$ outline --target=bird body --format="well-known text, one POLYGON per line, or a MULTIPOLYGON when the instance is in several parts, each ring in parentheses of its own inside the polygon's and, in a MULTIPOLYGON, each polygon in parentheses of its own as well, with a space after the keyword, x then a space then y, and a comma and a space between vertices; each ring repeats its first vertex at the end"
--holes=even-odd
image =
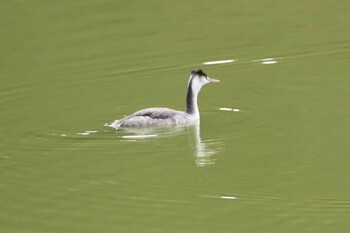
POLYGON ((181 124, 199 121, 200 117, 199 112, 197 101, 197 97, 201 87, 208 83, 213 82, 218 82, 220 81, 215 79, 209 78, 202 70, 192 71, 190 77, 187 88, 186 103, 186 111, 184 112, 175 110, 168 108, 148 108, 140 110, 132 114, 114 122, 109 127, 118 128, 141 126, 164 125, 181 124))

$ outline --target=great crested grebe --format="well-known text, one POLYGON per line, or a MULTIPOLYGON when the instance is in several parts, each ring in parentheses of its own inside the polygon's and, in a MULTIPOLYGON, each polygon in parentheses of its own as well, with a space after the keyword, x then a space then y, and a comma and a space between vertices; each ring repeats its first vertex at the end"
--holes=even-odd
POLYGON ((167 108, 148 108, 140 110, 132 114, 114 122, 109 126, 114 128, 118 128, 138 126, 165 125, 176 124, 180 124, 192 122, 199 121, 200 116, 198 108, 197 99, 198 94, 203 86, 209 83, 214 82, 220 82, 220 80, 209 78, 206 73, 201 70, 192 70, 191 73, 187 88, 186 105, 186 111, 184 112, 171 109, 167 108))

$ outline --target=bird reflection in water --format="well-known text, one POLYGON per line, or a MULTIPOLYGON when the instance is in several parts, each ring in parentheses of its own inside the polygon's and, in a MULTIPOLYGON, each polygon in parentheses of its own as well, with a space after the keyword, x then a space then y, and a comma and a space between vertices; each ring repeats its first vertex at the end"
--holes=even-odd
POLYGON ((215 159, 213 156, 221 151, 221 146, 222 146, 220 142, 216 140, 202 140, 200 134, 200 125, 201 124, 197 123, 188 126, 188 133, 193 135, 190 135, 189 140, 194 152, 196 165, 200 167, 204 167, 203 166, 215 164, 215 159))
POLYGON ((215 159, 213 156, 219 153, 222 147, 222 143, 216 139, 212 140, 202 140, 200 134, 200 126, 199 122, 189 124, 185 125, 176 125, 168 127, 153 127, 129 128, 125 128, 116 132, 123 134, 121 137, 123 141, 132 142, 142 139, 150 139, 168 137, 187 134, 189 143, 192 150, 195 158, 195 162, 198 167, 202 167, 207 165, 211 165, 215 164, 215 159))

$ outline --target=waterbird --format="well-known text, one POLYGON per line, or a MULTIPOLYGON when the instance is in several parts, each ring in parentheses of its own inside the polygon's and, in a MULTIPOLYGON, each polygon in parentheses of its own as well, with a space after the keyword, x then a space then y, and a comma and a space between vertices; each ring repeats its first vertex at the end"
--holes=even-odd
POLYGON ((198 70, 191 70, 190 76, 187 87, 186 104, 186 111, 179 111, 168 108, 148 108, 140 110, 134 113, 119 120, 116 120, 108 126, 118 129, 119 128, 139 126, 166 125, 181 124, 193 122, 199 122, 200 116, 197 102, 197 98, 200 91, 203 86, 209 83, 215 83, 221 81, 210 77, 200 69, 198 70))

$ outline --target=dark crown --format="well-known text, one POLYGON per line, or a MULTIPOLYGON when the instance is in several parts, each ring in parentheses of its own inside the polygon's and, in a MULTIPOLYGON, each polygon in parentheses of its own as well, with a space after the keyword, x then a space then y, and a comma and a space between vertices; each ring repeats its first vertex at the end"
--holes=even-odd
POLYGON ((208 76, 206 75, 208 74, 204 73, 201 69, 197 70, 193 70, 191 71, 191 75, 208 76))

